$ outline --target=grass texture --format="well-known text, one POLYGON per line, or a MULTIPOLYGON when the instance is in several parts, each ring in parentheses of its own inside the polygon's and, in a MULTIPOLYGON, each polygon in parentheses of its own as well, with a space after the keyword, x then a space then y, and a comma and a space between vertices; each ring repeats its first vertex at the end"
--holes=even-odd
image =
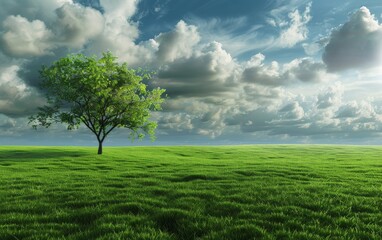
POLYGON ((216 239, 220 240, 229 239, 247 240, 254 239, 382 239, 382 148, 366 146, 260 145, 256 146, 182 147, 142 147, 106 148, 103 156, 96 156, 96 148, 75 147, 0 147, 0 240, 40 239, 151 239, 216 239))

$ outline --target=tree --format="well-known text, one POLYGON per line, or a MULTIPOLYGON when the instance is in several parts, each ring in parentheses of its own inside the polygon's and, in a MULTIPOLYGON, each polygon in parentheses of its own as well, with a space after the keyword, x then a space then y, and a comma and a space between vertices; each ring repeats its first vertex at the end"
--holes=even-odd
POLYGON ((164 100, 161 95, 166 91, 160 88, 148 90, 146 84, 141 81, 149 79, 150 75, 138 70, 129 69, 126 63, 120 64, 116 62, 117 58, 108 52, 103 54, 102 58, 88 57, 81 54, 67 56, 58 60, 49 67, 43 66, 40 72, 42 78, 41 89, 46 93, 47 105, 38 108, 39 112, 28 119, 34 128, 41 126, 48 128, 53 123, 66 123, 68 130, 77 128, 83 123, 96 137, 99 143, 98 154, 102 154, 102 146, 105 139, 115 128, 127 128, 131 130, 130 138, 141 138, 148 134, 155 140, 156 122, 149 120, 151 111, 161 110, 161 105, 164 100))

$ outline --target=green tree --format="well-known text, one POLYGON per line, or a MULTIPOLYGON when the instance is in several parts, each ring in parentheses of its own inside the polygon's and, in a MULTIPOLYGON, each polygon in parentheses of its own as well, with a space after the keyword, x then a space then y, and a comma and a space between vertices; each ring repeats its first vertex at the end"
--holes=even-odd
POLYGON ((103 54, 102 58, 88 57, 81 54, 67 56, 56 61, 49 67, 42 67, 40 73, 42 78, 41 89, 46 93, 47 105, 40 107, 38 113, 29 118, 30 122, 34 128, 41 126, 48 128, 53 123, 66 123, 68 130, 77 128, 83 123, 96 137, 99 143, 98 154, 102 154, 102 145, 106 137, 116 128, 127 128, 131 130, 130 138, 142 138, 148 133, 153 141, 157 123, 149 120, 151 111, 161 110, 161 105, 164 100, 161 95, 166 91, 160 88, 149 90, 142 80, 151 78, 149 74, 144 74, 140 71, 129 69, 126 63, 120 64, 116 62, 117 58, 108 52, 103 54))

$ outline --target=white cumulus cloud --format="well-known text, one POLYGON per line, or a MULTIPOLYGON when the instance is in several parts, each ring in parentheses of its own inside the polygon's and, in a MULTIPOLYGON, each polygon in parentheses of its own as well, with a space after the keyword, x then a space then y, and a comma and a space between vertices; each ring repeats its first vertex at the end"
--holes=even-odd
POLYGON ((174 30, 166 33, 162 33, 158 35, 155 39, 156 42, 158 42, 158 48, 157 55, 160 61, 171 62, 178 58, 187 57, 191 56, 193 51, 193 47, 199 42, 200 38, 198 31, 196 26, 186 24, 185 22, 181 20, 177 24, 174 30))
POLYGON ((51 49, 55 47, 54 39, 54 35, 51 30, 47 29, 43 21, 37 20, 29 21, 25 18, 19 15, 15 16, 12 15, 6 18, 3 23, 4 32, 1 36, 0 46, 5 53, 13 57, 24 57, 39 56, 44 55, 49 53, 51 49))
POLYGON ((292 47, 298 43, 305 40, 307 37, 308 33, 308 29, 306 25, 311 19, 310 12, 311 4, 309 4, 306 8, 304 12, 301 14, 298 10, 292 11, 294 12, 289 13, 290 22, 287 28, 282 30, 279 37, 278 41, 278 45, 282 47, 292 47))
POLYGON ((94 9, 76 4, 65 4, 56 10, 57 17, 56 24, 53 31, 55 30, 57 36, 56 42, 58 42, 69 47, 77 48, 81 48, 86 43, 93 38, 99 35, 103 32, 104 26, 104 18, 101 13, 94 9))

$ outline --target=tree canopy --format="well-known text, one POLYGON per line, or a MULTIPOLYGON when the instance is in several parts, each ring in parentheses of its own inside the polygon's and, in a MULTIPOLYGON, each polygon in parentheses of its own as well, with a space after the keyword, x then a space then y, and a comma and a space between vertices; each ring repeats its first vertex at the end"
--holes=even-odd
POLYGON ((154 141, 155 137, 156 122, 150 120, 151 111, 161 110, 161 105, 164 100, 162 95, 166 90, 158 88, 149 90, 143 80, 150 78, 150 74, 141 71, 128 68, 126 63, 118 63, 117 58, 109 52, 103 54, 102 58, 90 57, 81 54, 69 55, 56 61, 49 67, 43 66, 40 72, 42 79, 41 90, 45 92, 47 100, 47 105, 40 107, 38 113, 30 117, 30 122, 34 128, 38 126, 49 127, 53 123, 65 123, 69 130, 78 128, 82 123, 95 135, 99 143, 98 154, 102 154, 102 145, 106 137, 116 128, 127 128, 131 130, 130 138, 141 138, 148 134, 154 141))

